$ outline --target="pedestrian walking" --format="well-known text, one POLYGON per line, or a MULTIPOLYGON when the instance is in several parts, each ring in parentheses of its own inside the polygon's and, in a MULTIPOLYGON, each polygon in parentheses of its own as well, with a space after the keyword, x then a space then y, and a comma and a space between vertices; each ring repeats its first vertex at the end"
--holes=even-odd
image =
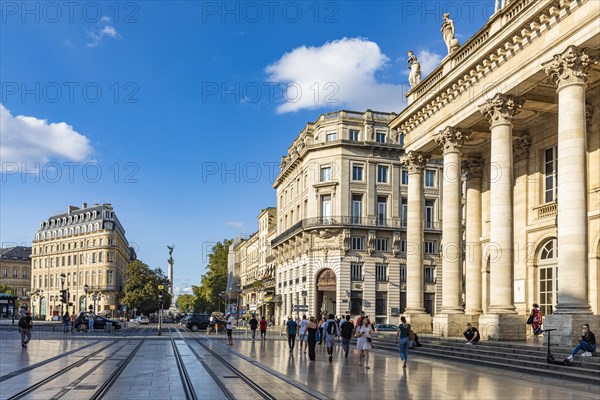
POLYGON ((578 345, 574 348, 572 352, 564 361, 566 365, 570 364, 574 357, 579 351, 583 351, 582 356, 592 356, 592 354, 596 349, 596 344, 595 337, 594 333, 590 331, 589 323, 582 326, 582 336, 580 341, 578 345))
POLYGON ((324 324, 323 330, 325 334, 325 341, 327 352, 329 356, 329 362, 331 363, 333 359, 333 351, 336 337, 339 336, 339 332, 338 325, 334 318, 334 314, 329 314, 328 319, 324 324))
POLYGON ((534 302, 530 315, 528 322, 531 321, 531 327, 533 331, 534 338, 536 338, 543 333, 542 326, 543 320, 543 316, 538 304, 534 302))
POLYGON ((350 315, 346 315, 345 319, 342 323, 340 328, 342 341, 342 347, 345 353, 346 359, 348 356, 351 339, 354 333, 354 326, 350 319, 350 315))
POLYGON ((289 316, 286 326, 288 338, 288 342, 290 353, 292 353, 294 349, 297 330, 297 323, 293 320, 292 316, 289 316))
POLYGON ((398 327, 396 339, 396 343, 398 343, 399 347, 399 351, 401 360, 403 360, 403 368, 406 368, 407 364, 408 352, 410 344, 410 337, 411 325, 406 322, 406 319, 403 315, 401 318, 401 323, 398 327))
POLYGON ((261 340, 262 340, 266 341, 267 323, 265 316, 262 316, 260 321, 259 324, 260 328, 261 340))
POLYGON ((258 327, 258 321, 255 316, 256 315, 252 315, 252 317, 249 321, 249 325, 252 333, 252 341, 256 340, 255 339, 255 334, 258 327))
POLYGON ((372 347, 373 330, 371 326, 368 318, 361 318, 361 324, 356 330, 355 335, 357 338, 357 349, 361 352, 359 365, 362 367, 363 365, 363 355, 365 360, 364 365, 366 369, 369 369, 369 352, 372 347))
POLYGON ((94 321, 95 315, 92 313, 91 312, 88 316, 88 331, 89 333, 93 333, 94 325, 94 321))
POLYGON ((27 348, 27 345, 31 339, 31 333, 33 325, 30 311, 27 311, 24 316, 20 318, 18 323, 19 329, 21 336, 21 343, 23 348, 27 348))
POLYGON ((306 354, 308 348, 307 339, 307 329, 308 323, 307 316, 305 315, 304 314, 298 325, 299 327, 299 352, 302 353, 303 349, 303 345, 304 347, 304 351, 306 354))
POLYGON ((318 344, 321 345, 324 338, 323 331, 323 321, 320 316, 318 322, 318 337, 317 335, 318 344))
POLYGON ((317 339, 318 327, 314 317, 312 315, 309 322, 307 326, 307 341, 309 358, 311 361, 315 361, 316 355, 315 350, 317 339))
POLYGON ((72 333, 75 327, 76 316, 74 312, 73 312, 70 317, 71 329, 71 331, 72 333))
POLYGON ((63 327, 63 331, 64 333, 68 333, 70 330, 70 317, 68 311, 65 311, 65 313, 62 317, 63 327))
POLYGON ((226 314, 226 329, 228 341, 228 345, 233 345, 232 333, 234 321, 234 317, 230 314, 226 314))

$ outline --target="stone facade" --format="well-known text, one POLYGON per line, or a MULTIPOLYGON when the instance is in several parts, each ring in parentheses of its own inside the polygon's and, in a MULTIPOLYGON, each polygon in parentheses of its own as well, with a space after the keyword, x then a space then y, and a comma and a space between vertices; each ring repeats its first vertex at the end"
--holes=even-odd
POLYGON ((420 227, 421 235, 413 240, 406 236, 408 185, 411 175, 410 166, 403 166, 402 137, 387 125, 396 115, 368 110, 364 112, 340 111, 322 115, 313 123, 308 124, 290 146, 287 155, 282 157, 281 168, 273 186, 277 191, 277 236, 271 240, 275 263, 277 306, 275 310, 277 324, 281 323, 288 315, 299 316, 303 314, 319 316, 325 313, 357 315, 362 309, 378 323, 398 323, 401 311, 407 306, 406 291, 407 279, 418 279, 422 289, 417 301, 425 315, 437 312, 441 274, 440 250, 441 210, 439 199, 441 187, 441 163, 424 163, 421 178, 424 186, 423 207, 424 222, 420 227), (418 273, 407 268, 407 259, 411 253, 421 253, 418 273), (294 305, 301 305, 306 311, 299 311, 294 305))
POLYGON ((135 259, 135 252, 130 248, 123 228, 110 204, 97 204, 89 207, 84 203, 82 207, 69 206, 67 212, 53 215, 41 223, 32 245, 32 270, 31 274, 32 308, 34 315, 45 315, 47 319, 64 313, 60 295, 63 288, 69 290, 70 313, 83 311, 96 304, 95 313, 115 314, 123 288, 123 272, 130 261, 135 259), (64 273, 64 287, 61 279, 64 273), (84 288, 87 284, 87 294, 84 288))
POLYGON ((21 310, 30 310, 30 299, 29 295, 31 282, 31 247, 21 246, 8 247, 0 250, 0 283, 4 284, 13 289, 15 294, 18 298, 16 311, 21 310))
MULTIPOLYGON (((483 338, 521 341, 527 333, 525 318, 534 303, 539 303, 545 315, 544 328, 559 328, 555 336, 559 343, 570 344, 579 331, 582 321, 589 322, 594 332, 600 330, 600 76, 596 57, 600 52, 600 5, 594 0, 572 0, 550 1, 514 0, 503 4, 479 32, 442 61, 440 66, 407 93, 409 104, 388 126, 405 135, 406 151, 443 160, 445 173, 443 238, 444 248, 467 249, 462 255, 444 252, 444 282, 452 285, 444 287, 439 332, 447 335, 454 321, 478 320, 483 338), (461 173, 467 181, 459 188, 455 177, 461 173), (465 204, 457 200, 456 191, 461 189, 465 204), (458 302, 462 292, 466 297, 464 309, 458 302), (465 273, 465 287, 456 284, 465 273), (462 212, 465 224, 457 223, 462 212), (469 132, 459 138, 455 132, 469 132)), ((413 195, 420 197, 420 189, 416 188, 413 195)), ((412 202, 409 189, 409 215, 412 202)))

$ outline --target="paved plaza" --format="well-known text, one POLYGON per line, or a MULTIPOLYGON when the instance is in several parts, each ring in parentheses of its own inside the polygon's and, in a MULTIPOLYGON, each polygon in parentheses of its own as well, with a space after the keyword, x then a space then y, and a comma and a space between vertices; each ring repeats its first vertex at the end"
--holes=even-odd
POLYGON ((227 346, 224 335, 207 336, 203 333, 193 333, 175 325, 165 325, 159 337, 156 326, 126 328, 112 335, 103 332, 63 334, 58 327, 49 326, 39 327, 27 349, 21 349, 17 328, 4 325, 1 330, 2 352, 0 363, 0 399, 101 399, 192 399, 196 398, 231 399, 269 398, 274 399, 405 399, 450 399, 467 398, 490 399, 530 398, 565 399, 599 399, 600 387, 479 366, 474 362, 460 363, 428 358, 415 352, 410 353, 407 370, 403 370, 397 354, 381 350, 372 350, 369 370, 359 367, 359 354, 352 350, 348 359, 336 348, 333 362, 329 363, 323 346, 317 346, 316 362, 309 361, 308 355, 297 348, 290 354, 287 343, 278 331, 271 331, 267 342, 253 341, 238 330, 233 346, 227 346))

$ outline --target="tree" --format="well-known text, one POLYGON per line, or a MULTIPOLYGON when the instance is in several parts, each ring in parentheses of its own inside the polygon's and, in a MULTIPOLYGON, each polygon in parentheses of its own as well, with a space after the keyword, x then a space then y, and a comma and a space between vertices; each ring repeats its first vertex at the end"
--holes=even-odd
POLYGON ((158 286, 163 284, 163 306, 166 310, 171 304, 171 297, 168 291, 168 280, 160 268, 153 270, 146 264, 139 260, 135 260, 128 265, 124 273, 125 287, 125 295, 122 301, 130 309, 136 309, 141 313, 147 314, 158 311, 159 305, 159 291, 158 286))
POLYGON ((179 310, 188 312, 191 311, 196 311, 195 308, 196 297, 194 295, 190 294, 182 294, 177 298, 176 303, 179 309, 179 310))
POLYGON ((15 295, 15 290, 12 288, 2 283, 0 283, 0 293, 4 293, 9 294, 13 296, 15 295))
POLYGON ((209 255, 209 261, 207 267, 207 271, 201 278, 201 286, 192 286, 192 290, 196 299, 194 309, 200 311, 214 311, 219 309, 220 293, 226 290, 228 272, 227 267, 227 263, 229 247, 233 241, 229 239, 225 239, 222 243, 218 242, 213 246, 209 255))

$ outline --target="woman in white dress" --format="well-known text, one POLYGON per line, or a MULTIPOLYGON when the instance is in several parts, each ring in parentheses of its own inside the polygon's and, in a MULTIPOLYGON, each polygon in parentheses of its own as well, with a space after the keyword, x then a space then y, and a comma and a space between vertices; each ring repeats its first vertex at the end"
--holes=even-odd
POLYGON ((366 369, 369 369, 369 351, 372 347, 373 330, 371 326, 368 318, 361 318, 361 326, 356 329, 355 335, 357 338, 357 349, 361 351, 360 358, 360 366, 363 367, 363 355, 365 359, 365 365, 366 369))

